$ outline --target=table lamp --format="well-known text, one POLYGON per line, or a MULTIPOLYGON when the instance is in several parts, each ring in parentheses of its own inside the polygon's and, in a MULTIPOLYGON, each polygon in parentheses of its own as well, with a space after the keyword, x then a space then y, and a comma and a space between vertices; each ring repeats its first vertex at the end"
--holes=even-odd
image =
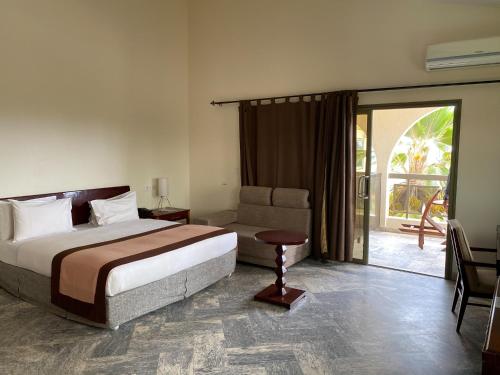
POLYGON ((158 179, 158 194, 160 197, 159 201, 158 208, 161 211, 168 211, 168 208, 163 208, 164 201, 166 200, 170 207, 172 205, 171 204, 168 198, 169 189, 168 188, 168 179, 165 177, 161 177, 159 178, 158 179))

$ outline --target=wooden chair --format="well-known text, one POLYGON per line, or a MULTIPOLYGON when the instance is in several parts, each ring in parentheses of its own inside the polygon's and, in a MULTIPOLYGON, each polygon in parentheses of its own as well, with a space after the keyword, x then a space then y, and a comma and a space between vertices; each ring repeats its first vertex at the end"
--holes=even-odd
POLYGON ((419 227, 418 228, 414 225, 410 224, 401 224, 400 231, 410 233, 418 233, 418 245, 422 250, 423 248, 426 234, 429 235, 444 237, 446 236, 446 228, 444 225, 440 224, 433 220, 430 214, 430 211, 433 205, 443 205, 442 200, 440 201, 437 200, 438 195, 443 191, 439 188, 432 196, 425 205, 424 211, 423 211, 419 227))
POLYGON ((490 305, 469 302, 469 297, 483 298, 492 299, 495 287, 496 277, 496 264, 477 261, 479 257, 478 255, 474 256, 473 253, 481 252, 486 253, 494 253, 492 257, 496 257, 496 250, 492 249, 471 248, 468 242, 464 231, 458 220, 449 220, 450 234, 450 239, 457 264, 458 272, 452 308, 453 313, 460 295, 461 299, 457 324, 456 331, 459 332, 465 311, 467 305, 490 307, 490 305))

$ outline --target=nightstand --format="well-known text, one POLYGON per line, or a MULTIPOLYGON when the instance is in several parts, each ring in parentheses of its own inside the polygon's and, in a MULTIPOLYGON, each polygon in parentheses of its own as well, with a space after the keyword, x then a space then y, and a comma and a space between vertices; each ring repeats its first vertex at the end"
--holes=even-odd
POLYGON ((175 221, 184 220, 186 221, 186 225, 190 223, 190 210, 188 209, 168 207, 162 210, 153 210, 151 213, 151 218, 159 220, 175 221))

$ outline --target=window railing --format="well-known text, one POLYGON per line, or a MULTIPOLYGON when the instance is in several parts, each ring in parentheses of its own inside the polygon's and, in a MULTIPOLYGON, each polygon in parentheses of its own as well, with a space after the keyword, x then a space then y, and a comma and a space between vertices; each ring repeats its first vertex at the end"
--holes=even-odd
MULTIPOLYGON (((420 219, 424 206, 438 189, 444 190, 448 179, 448 175, 422 174, 411 174, 389 173, 388 179, 389 199, 389 216, 408 219, 420 219)), ((439 206, 433 206, 431 210, 431 215, 439 219, 444 217, 445 213, 444 208, 439 206)), ((444 195, 444 191, 439 198, 442 199, 444 195)))

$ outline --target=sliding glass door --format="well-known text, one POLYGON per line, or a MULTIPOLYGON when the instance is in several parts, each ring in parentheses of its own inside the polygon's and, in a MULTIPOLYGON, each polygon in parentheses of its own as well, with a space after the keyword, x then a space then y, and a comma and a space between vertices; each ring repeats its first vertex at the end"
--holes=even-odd
POLYGON ((353 253, 353 261, 365 264, 368 263, 369 230, 370 202, 370 178, 372 159, 372 152, 367 151, 372 149, 371 140, 372 116, 371 110, 357 113, 356 144, 356 203, 354 248, 353 253))
POLYGON ((442 101, 417 103, 364 106, 358 107, 356 135, 356 203, 353 262, 441 277, 451 277, 451 250, 446 242, 447 232, 447 219, 454 218, 460 101, 442 101))

